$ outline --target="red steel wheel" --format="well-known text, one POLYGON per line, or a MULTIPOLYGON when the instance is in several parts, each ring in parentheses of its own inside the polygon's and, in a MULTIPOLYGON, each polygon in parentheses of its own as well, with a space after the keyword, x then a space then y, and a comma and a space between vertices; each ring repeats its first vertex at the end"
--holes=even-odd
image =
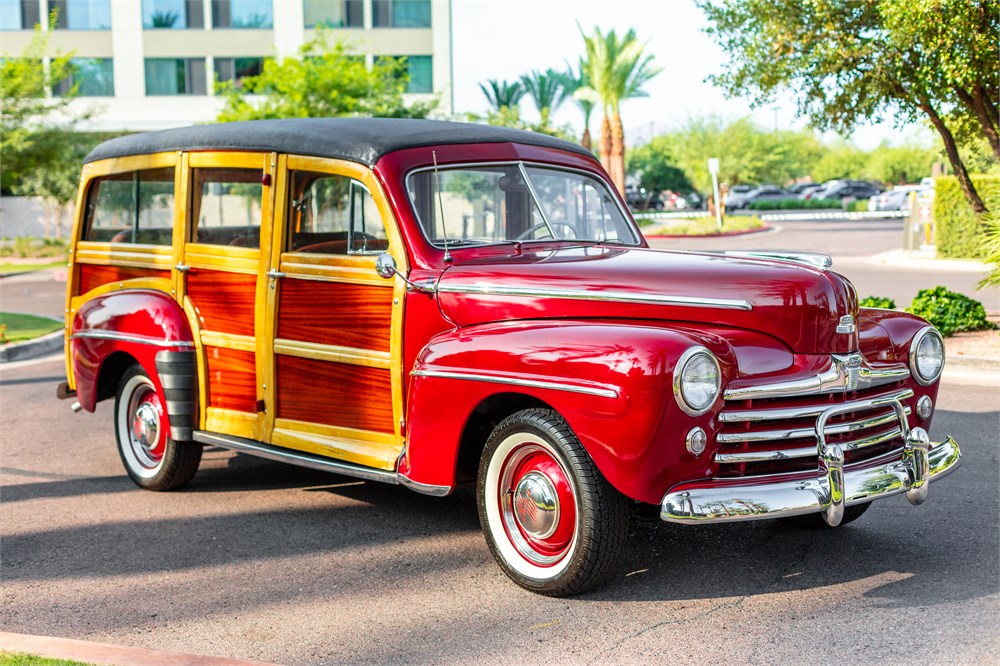
POLYGON ((478 488, 480 516, 487 542, 501 567, 517 583, 530 590, 555 596, 577 593, 598 583, 612 570, 621 554, 627 530, 628 505, 625 499, 607 483, 564 420, 552 410, 532 409, 516 413, 499 424, 489 438, 481 460, 478 488))
POLYGON ((156 490, 168 490, 185 484, 192 478, 200 462, 202 446, 191 442, 177 442, 169 437, 167 416, 162 400, 153 383, 140 365, 133 365, 124 374, 119 383, 115 405, 115 430, 119 453, 126 471, 135 483, 145 488, 156 490))

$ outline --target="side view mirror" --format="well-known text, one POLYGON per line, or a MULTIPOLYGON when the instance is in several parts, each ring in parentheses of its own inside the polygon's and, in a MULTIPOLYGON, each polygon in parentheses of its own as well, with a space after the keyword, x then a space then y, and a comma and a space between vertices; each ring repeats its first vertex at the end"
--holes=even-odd
POLYGON ((375 270, 378 275, 385 279, 390 279, 397 274, 396 262, 390 253, 383 253, 377 257, 375 265, 375 270))

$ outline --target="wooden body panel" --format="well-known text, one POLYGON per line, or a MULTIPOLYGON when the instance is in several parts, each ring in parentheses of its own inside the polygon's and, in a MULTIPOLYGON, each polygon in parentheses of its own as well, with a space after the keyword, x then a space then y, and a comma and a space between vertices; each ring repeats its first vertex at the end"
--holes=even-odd
POLYGON ((212 346, 205 346, 206 372, 208 378, 207 397, 207 406, 256 414, 256 365, 253 353, 212 346))
POLYGON ((84 294, 103 285, 138 278, 148 277, 170 279, 171 275, 170 271, 145 268, 138 268, 122 266, 101 265, 79 264, 79 271, 77 295, 84 294))
POLYGON ((258 276, 192 268, 187 277, 187 294, 194 306, 199 318, 201 330, 254 337, 255 332, 255 295, 258 276))
POLYGON ((279 355, 277 359, 277 418, 387 433, 393 433, 393 410, 390 374, 388 370, 279 355))
POLYGON ((277 338, 306 341, 320 344, 359 348, 380 351, 389 349, 392 307, 392 283, 377 287, 373 286, 294 279, 289 277, 282 282, 278 309, 277 338))

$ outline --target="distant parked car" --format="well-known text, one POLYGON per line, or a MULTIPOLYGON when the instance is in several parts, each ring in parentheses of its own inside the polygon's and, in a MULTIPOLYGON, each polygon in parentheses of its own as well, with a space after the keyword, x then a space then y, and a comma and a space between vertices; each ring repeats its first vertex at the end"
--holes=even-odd
POLYGON ((744 209, 749 207, 753 203, 760 201, 772 201, 786 199, 794 199, 795 195, 790 191, 774 186, 769 186, 765 185, 741 195, 731 195, 727 201, 727 209, 732 210, 744 209))
POLYGON ((868 208, 869 211, 892 211, 909 210, 910 204, 910 192, 920 192, 929 189, 922 185, 901 185, 880 194, 870 197, 868 208))
POLYGON ((664 203, 659 194, 641 187, 627 186, 625 194, 626 203, 631 210, 636 211, 659 210, 663 209, 664 203))
POLYGON ((790 192, 796 195, 801 195, 805 191, 811 189, 817 189, 821 187, 821 184, 812 182, 803 182, 799 183, 795 183, 785 188, 790 192))
POLYGON ((871 182, 855 180, 837 180, 820 190, 813 192, 809 198, 812 199, 837 199, 842 201, 846 199, 858 200, 859 199, 868 199, 881 193, 882 189, 871 182))

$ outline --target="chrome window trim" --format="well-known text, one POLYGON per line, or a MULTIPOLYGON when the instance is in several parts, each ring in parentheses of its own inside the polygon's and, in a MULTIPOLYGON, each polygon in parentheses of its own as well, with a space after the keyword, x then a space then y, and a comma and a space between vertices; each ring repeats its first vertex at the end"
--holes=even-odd
POLYGON ((530 380, 526 379, 441 370, 415 370, 411 372, 411 376, 465 380, 502 384, 533 388, 549 389, 615 399, 620 397, 618 390, 610 387, 605 388, 581 386, 552 381, 530 380))
MULTIPOLYGON (((437 172, 472 167, 518 166, 521 170, 528 166, 579 174, 593 178, 603 185, 628 225, 633 237, 633 242, 629 243, 621 240, 615 241, 602 241, 601 244, 616 245, 639 248, 643 247, 644 237, 634 219, 615 194, 609 184, 596 173, 578 168, 528 160, 501 160, 497 161, 467 162, 450 163, 446 165, 438 165, 437 172)), ((428 237, 410 196, 409 181, 412 176, 425 172, 435 172, 435 166, 427 166, 415 168, 407 172, 403 179, 404 188, 414 218, 423 237, 430 246, 443 251, 445 247, 435 243, 428 237)), ((553 242, 551 238, 537 241, 516 241, 507 238, 480 246, 518 242, 519 243, 553 242)), ((566 243, 579 242, 579 239, 565 239, 566 243)))
POLYGON ((675 296, 659 294, 643 294, 615 291, 589 291, 569 289, 522 287, 506 287, 481 283, 460 283, 440 282, 437 289, 438 293, 458 293, 511 296, 525 296, 579 300, 676 306, 683 307, 703 307, 749 311, 753 309, 748 301, 740 299, 728 299, 701 297, 675 296))
POLYGON ((700 416, 708 412, 718 400, 721 389, 722 375, 718 361, 713 353, 703 346, 697 345, 689 348, 680 356, 674 367, 672 383, 674 397, 677 405, 684 413, 690 416, 700 416), (700 354, 705 355, 714 363, 719 379, 719 386, 714 399, 703 409, 696 409, 687 404, 682 393, 680 383, 684 367, 693 357, 700 354))
MULTIPOLYGON (((716 441, 721 444, 764 442, 806 438, 815 436, 815 427, 745 433, 725 434, 716 435, 716 441)), ((892 422, 897 420, 895 414, 891 413, 850 422, 833 425, 826 428, 826 432, 830 434, 838 434, 851 433, 892 422)), ((903 409, 908 416, 911 411, 908 406, 903 409)), ((843 406, 855 409, 864 409, 864 407, 858 408, 846 404, 843 406)), ((885 402, 886 406, 892 402, 885 402)), ((813 446, 813 455, 816 451, 813 446)))
MULTIPOLYGON (((810 406, 773 409, 747 410, 724 411, 719 414, 719 421, 725 423, 752 422, 750 423, 772 420, 781 420, 819 416, 830 405, 808 405, 810 406)), ((915 392, 911 389, 908 388, 878 396, 874 396, 866 400, 846 403, 852 405, 862 405, 861 409, 865 409, 864 404, 876 401, 906 400, 913 397, 915 392)))
POLYGON ((193 348, 195 343, 187 341, 174 341, 131 334, 125 334, 112 331, 107 331, 91 329, 84 329, 71 334, 70 339, 78 339, 82 338, 110 340, 165 347, 172 347, 193 348))
POLYGON ((885 368, 871 368, 859 352, 848 355, 831 354, 831 367, 827 370, 807 378, 769 384, 755 385, 726 390, 723 395, 725 400, 738 400, 808 396, 825 393, 831 393, 870 388, 905 380, 911 376, 910 369, 904 366, 885 368), (855 358, 860 358, 861 364, 856 377, 852 376, 851 371, 847 364, 855 358))
POLYGON ((742 251, 726 251, 723 255, 741 258, 751 258, 786 261, 804 265, 824 271, 832 267, 832 257, 823 253, 795 252, 742 251))
POLYGON ((927 386, 932 384, 940 378, 943 372, 946 361, 946 352, 944 343, 941 335, 934 326, 929 325, 922 328, 914 335, 909 348, 909 367, 913 377, 922 386, 927 386), (929 379, 924 379, 917 369, 916 362, 916 351, 923 338, 929 334, 933 334, 937 336, 941 344, 942 354, 942 361, 941 366, 935 376, 929 379))

